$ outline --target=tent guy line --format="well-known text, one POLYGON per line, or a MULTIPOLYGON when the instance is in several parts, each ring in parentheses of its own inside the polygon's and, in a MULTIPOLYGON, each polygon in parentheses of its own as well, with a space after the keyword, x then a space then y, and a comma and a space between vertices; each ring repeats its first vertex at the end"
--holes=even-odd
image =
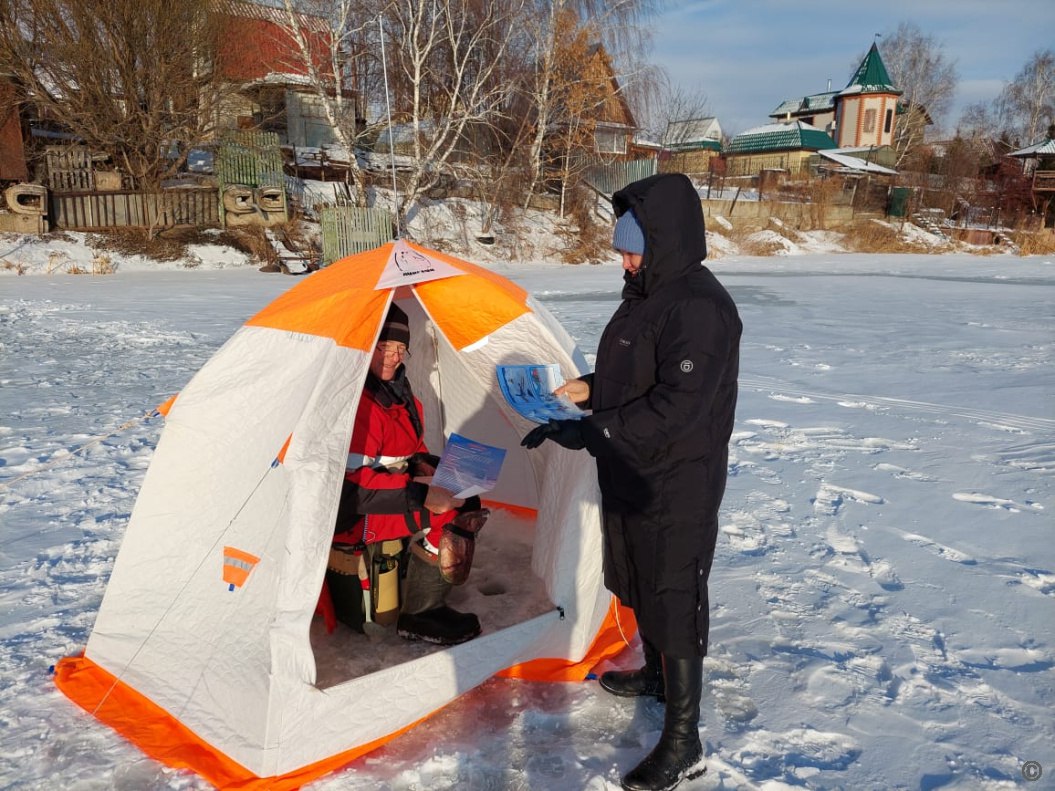
POLYGON ((101 442, 125 431, 160 414, 157 409, 152 409, 146 413, 125 422, 106 434, 96 436, 81 445, 71 449, 67 449, 67 453, 52 458, 47 462, 6 481, 0 481, 0 490, 12 487, 15 484, 32 476, 53 468, 64 462, 69 460, 101 442))

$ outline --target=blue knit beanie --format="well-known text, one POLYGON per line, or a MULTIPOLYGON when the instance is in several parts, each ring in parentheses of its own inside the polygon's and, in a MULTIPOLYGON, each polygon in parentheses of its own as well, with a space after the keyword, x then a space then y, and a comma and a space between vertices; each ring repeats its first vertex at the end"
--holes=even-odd
POLYGON ((644 255, 645 247, 645 240, 643 231, 632 210, 628 210, 620 216, 616 223, 613 236, 613 247, 617 250, 640 255, 644 255))

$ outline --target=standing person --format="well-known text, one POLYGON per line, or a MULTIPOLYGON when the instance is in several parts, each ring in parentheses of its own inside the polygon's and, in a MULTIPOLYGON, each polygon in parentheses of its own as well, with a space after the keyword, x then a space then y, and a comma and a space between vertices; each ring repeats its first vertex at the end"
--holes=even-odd
POLYGON ((666 703, 663 733, 652 752, 622 779, 623 788, 635 791, 669 789, 706 771, 698 729, 702 683, 702 658, 706 655, 709 626, 708 580, 718 532, 718 512, 726 484, 728 448, 736 402, 741 321, 732 298, 702 262, 706 256, 705 227, 697 191, 683 174, 662 174, 632 183, 612 196, 617 220, 612 245, 622 253, 624 274, 623 301, 602 333, 594 373, 567 383, 556 390, 594 412, 580 420, 553 420, 532 430, 521 443, 530 449, 549 439, 569 449, 586 448, 596 461, 602 498, 605 584, 636 615, 644 651, 645 665, 638 670, 605 672, 599 681, 606 690, 618 696, 653 696, 666 703))
POLYGON ((425 446, 421 405, 412 392, 403 362, 409 358, 410 329, 407 314, 393 303, 384 322, 373 354, 354 424, 327 579, 337 618, 361 632, 364 617, 361 584, 350 558, 366 552, 372 563, 381 542, 424 532, 422 540, 414 540, 405 556, 406 576, 396 629, 400 637, 446 645, 464 642, 478 635, 482 629, 476 614, 459 612, 445 605, 450 586, 465 582, 472 559, 472 543, 489 515, 477 496, 462 501, 420 479, 432 476, 439 461, 425 446))

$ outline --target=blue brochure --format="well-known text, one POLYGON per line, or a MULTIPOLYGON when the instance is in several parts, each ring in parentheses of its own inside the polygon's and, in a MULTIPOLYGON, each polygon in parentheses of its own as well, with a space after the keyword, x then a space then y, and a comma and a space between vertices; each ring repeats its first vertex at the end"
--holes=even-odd
POLYGON ((565 382, 557 364, 535 364, 531 365, 496 365, 496 374, 500 388, 506 400, 519 414, 535 423, 544 424, 550 419, 579 419, 587 413, 578 407, 566 396, 554 396, 553 391, 565 382))
POLYGON ((453 432, 446 444, 439 464, 431 481, 431 485, 447 490, 457 498, 465 498, 492 490, 496 484, 506 454, 506 450, 469 439, 453 432))

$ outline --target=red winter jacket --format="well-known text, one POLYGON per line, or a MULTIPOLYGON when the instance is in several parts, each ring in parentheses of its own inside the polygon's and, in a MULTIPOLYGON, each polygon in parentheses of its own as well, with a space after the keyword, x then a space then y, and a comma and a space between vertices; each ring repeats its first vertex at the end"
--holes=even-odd
MULTIPOLYGON (((334 539, 335 543, 371 543, 407 536, 426 528, 440 528, 455 518, 457 511, 434 514, 424 508, 428 485, 411 480, 416 476, 430 474, 438 459, 430 455, 422 437, 424 428, 420 421, 421 405, 412 392, 401 366, 394 381, 384 383, 369 375, 355 419, 334 539), (414 404, 415 416, 409 409, 410 402, 414 404)), ((441 529, 430 529, 425 538, 434 548, 438 546, 441 529)))

